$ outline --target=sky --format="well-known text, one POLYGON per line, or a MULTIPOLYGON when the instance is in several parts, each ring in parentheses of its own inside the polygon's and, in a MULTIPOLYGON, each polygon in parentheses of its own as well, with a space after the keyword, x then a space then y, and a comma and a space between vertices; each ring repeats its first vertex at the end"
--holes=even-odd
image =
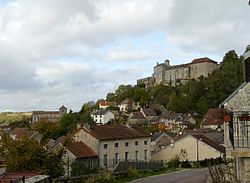
POLYGON ((79 111, 84 102, 105 98, 108 92, 114 92, 117 87, 122 84, 136 84, 136 80, 151 75, 156 62, 162 62, 168 58, 171 65, 181 64, 191 62, 194 58, 207 57, 220 62, 227 51, 234 49, 239 55, 243 53, 250 40, 250 7, 247 0, 137 0, 10 0, 0 0, 0 111, 57 110, 62 104, 74 111, 79 111))

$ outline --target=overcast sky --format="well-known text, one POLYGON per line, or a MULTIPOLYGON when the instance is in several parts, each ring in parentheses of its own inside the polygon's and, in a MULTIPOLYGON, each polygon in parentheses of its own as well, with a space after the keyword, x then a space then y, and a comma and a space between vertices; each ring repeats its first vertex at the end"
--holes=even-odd
POLYGON ((0 111, 28 111, 41 109, 48 110, 57 110, 62 104, 78 112, 84 102, 104 98, 109 91, 113 91, 121 84, 135 84, 137 79, 152 75, 153 67, 156 63, 169 59, 172 65, 190 62, 195 58, 202 57, 209 57, 214 60, 220 62, 224 54, 231 49, 235 49, 239 55, 243 53, 250 40, 250 7, 247 0, 15 0, 0 0, 0 111))

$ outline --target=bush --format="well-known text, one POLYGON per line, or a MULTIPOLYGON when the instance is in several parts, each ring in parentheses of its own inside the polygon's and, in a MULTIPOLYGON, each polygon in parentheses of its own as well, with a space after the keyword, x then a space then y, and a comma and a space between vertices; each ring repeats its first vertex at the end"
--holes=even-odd
POLYGON ((200 168, 201 164, 200 166, 200 162, 193 162, 192 165, 193 168, 200 168))
POLYGON ((99 176, 96 182, 101 183, 110 183, 115 182, 115 178, 113 177, 111 173, 107 172, 106 172, 101 176, 99 176))
POLYGON ((183 161, 182 163, 181 161, 181 167, 184 168, 191 168, 191 164, 187 161, 183 161))
POLYGON ((168 162, 167 165, 169 168, 178 168, 180 164, 179 158, 176 156, 176 157, 168 162))

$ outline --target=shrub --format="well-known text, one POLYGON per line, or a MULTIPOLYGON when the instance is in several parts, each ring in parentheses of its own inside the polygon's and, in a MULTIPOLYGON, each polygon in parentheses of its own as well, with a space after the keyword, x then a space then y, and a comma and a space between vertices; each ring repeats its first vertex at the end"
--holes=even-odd
POLYGON ((170 160, 167 164, 169 168, 178 168, 180 164, 180 162, 178 157, 177 155, 174 159, 170 160))

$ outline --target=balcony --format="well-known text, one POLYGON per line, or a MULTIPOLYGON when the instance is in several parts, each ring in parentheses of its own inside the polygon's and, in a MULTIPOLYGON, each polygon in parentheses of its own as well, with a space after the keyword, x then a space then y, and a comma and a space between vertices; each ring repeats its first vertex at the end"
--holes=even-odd
POLYGON ((229 138, 232 145, 233 149, 244 148, 250 148, 250 111, 236 111, 238 112, 234 112, 230 113, 230 115, 225 116, 225 121, 229 122, 229 138))

